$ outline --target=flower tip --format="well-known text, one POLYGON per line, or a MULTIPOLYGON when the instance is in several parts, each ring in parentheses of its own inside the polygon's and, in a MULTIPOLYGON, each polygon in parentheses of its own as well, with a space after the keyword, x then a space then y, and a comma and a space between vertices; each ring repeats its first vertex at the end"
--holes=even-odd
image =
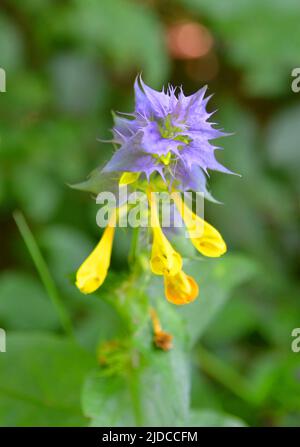
POLYGON ((194 301, 197 297, 199 293, 199 289, 198 285, 195 280, 191 277, 187 275, 181 270, 177 275, 171 276, 169 275, 165 276, 165 294, 168 301, 176 305, 181 305, 188 304, 194 301))
POLYGON ((221 256, 225 254, 227 250, 227 246, 224 240, 220 237, 217 239, 213 239, 205 238, 194 241, 194 244, 198 251, 203 255, 208 257, 212 257, 216 258, 221 256))
POLYGON ((75 283, 76 287, 80 290, 81 293, 85 294, 89 294, 94 292, 101 286, 104 281, 106 274, 103 279, 98 276, 94 276, 83 274, 85 273, 82 274, 79 269, 77 273, 76 281, 75 283))
POLYGON ((79 268, 76 275, 76 286, 82 293, 87 294, 92 293, 98 289, 102 285, 106 278, 110 264, 111 253, 115 227, 113 225, 116 218, 116 212, 114 211, 109 223, 104 232, 100 241, 96 247, 79 268))

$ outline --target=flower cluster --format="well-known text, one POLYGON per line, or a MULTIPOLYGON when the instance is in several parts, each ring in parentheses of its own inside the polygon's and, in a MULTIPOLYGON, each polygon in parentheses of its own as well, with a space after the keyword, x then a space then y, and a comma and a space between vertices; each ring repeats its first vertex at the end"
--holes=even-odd
POLYGON ((190 96, 185 96, 181 88, 177 97, 173 87, 169 86, 168 91, 158 92, 145 85, 141 78, 137 78, 134 85, 135 95, 135 112, 127 118, 115 114, 115 125, 113 129, 113 142, 121 146, 104 168, 102 172, 121 172, 131 173, 130 179, 137 179, 143 172, 149 182, 151 174, 158 172, 165 181, 171 184, 175 182, 178 189, 183 190, 206 191, 204 173, 208 173, 207 169, 228 173, 232 173, 215 159, 215 150, 221 148, 212 144, 210 141, 229 134, 213 127, 214 123, 208 121, 213 114, 206 111, 206 106, 211 96, 205 98, 207 86, 190 96))
MULTIPOLYGON (((203 192, 206 198, 212 198, 206 188, 207 169, 231 173, 215 159, 215 150, 219 148, 210 141, 228 134, 216 128, 209 120, 212 114, 205 111, 209 97, 205 98, 206 86, 191 96, 185 96, 181 88, 176 95, 176 90, 170 86, 167 91, 158 92, 145 85, 140 76, 135 82, 135 112, 127 115, 116 115, 112 142, 120 146, 103 169, 103 173, 119 174, 119 185, 128 185, 147 192, 152 236, 152 248, 150 262, 150 267, 153 273, 164 277, 166 299, 173 303, 180 305, 193 301, 198 296, 198 286, 195 280, 186 274, 182 268, 183 263, 180 254, 176 252, 167 238, 160 224, 158 205, 155 195, 158 185, 160 190, 164 190, 174 195, 175 206, 182 218, 189 234, 191 242, 202 255, 210 257, 218 257, 226 252, 226 245, 219 232, 190 209, 182 199, 180 193, 189 190, 203 192)), ((115 226, 120 207, 112 211, 109 223, 99 243, 77 272, 76 285, 84 293, 92 293, 104 282, 109 267, 115 226)))

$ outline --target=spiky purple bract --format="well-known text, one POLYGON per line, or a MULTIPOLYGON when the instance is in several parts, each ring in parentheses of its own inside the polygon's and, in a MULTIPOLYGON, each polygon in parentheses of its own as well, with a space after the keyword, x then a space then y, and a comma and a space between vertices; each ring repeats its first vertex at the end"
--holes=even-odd
POLYGON ((169 86, 166 92, 153 90, 144 83, 140 76, 135 80, 135 110, 133 114, 129 114, 130 118, 118 115, 115 116, 115 124, 113 130, 114 142, 120 146, 111 159, 104 168, 102 172, 126 171, 144 173, 149 182, 151 174, 158 172, 165 181, 173 182, 175 180, 180 185, 182 190, 200 188, 206 193, 206 178, 204 174, 208 174, 208 170, 232 173, 215 159, 215 150, 219 148, 213 144, 213 140, 228 134, 214 127, 215 123, 209 122, 209 119, 213 113, 208 113, 206 109, 210 96, 205 98, 206 86, 190 96, 185 96, 181 87, 177 95, 174 87, 169 86))

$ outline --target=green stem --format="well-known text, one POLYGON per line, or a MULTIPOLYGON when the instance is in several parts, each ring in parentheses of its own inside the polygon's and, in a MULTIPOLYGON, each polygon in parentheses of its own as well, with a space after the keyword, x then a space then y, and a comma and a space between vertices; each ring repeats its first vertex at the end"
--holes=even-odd
POLYGON ((243 400, 252 405, 256 405, 256 401, 251 390, 250 386, 244 378, 239 375, 236 371, 214 355, 206 350, 203 346, 198 346, 197 350, 198 356, 198 360, 200 368, 211 377, 218 382, 230 390, 234 394, 243 400))
POLYGON ((73 330, 70 316, 65 308, 55 284, 51 276, 46 263, 43 257, 35 239, 23 215, 20 211, 16 211, 12 214, 21 234, 38 272, 42 282, 58 314, 61 324, 67 335, 74 337, 73 336, 73 330))
POLYGON ((135 422, 138 427, 143 425, 142 422, 142 416, 141 401, 140 397, 139 380, 139 376, 138 372, 133 372, 132 370, 130 378, 129 379, 129 387, 131 396, 133 412, 135 420, 135 422))
POLYGON ((131 243, 131 245, 129 255, 129 260, 130 264, 134 264, 136 260, 137 256, 138 249, 139 243, 139 233, 140 227, 137 227, 133 228, 131 243))

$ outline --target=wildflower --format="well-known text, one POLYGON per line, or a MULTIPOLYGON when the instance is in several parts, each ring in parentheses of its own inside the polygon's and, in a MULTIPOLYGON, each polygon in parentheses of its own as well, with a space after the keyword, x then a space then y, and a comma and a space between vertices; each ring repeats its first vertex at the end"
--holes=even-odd
POLYGON ((76 279, 76 285, 81 292, 85 294, 91 293, 98 289, 103 283, 107 275, 110 264, 111 254, 116 222, 116 210, 113 210, 112 215, 99 243, 96 247, 80 267, 77 272, 76 279))
POLYGON ((183 184, 186 188, 195 189, 195 173, 199 174, 203 184, 203 173, 207 173, 208 169, 229 173, 231 172, 217 161, 214 154, 215 150, 220 148, 212 144, 211 140, 227 135, 226 133, 213 127, 214 123, 208 121, 212 114, 205 110, 210 97, 205 97, 207 86, 190 96, 185 96, 181 88, 177 97, 173 87, 169 86, 166 92, 159 92, 148 87, 139 76, 135 82, 135 110, 133 114, 128 114, 131 119, 115 114, 115 125, 113 129, 113 142, 120 146, 111 159, 104 168, 102 172, 127 172, 144 173, 149 181, 152 173, 159 173, 164 180, 173 181, 179 184, 183 184))
MULTIPOLYGON (((206 178, 209 170, 232 173, 216 160, 215 151, 220 148, 211 142, 215 139, 228 135, 223 130, 215 128, 215 123, 208 121, 213 113, 208 113, 206 107, 210 97, 205 97, 206 87, 189 96, 185 96, 181 87, 176 94, 176 89, 171 86, 159 92, 149 88, 139 76, 135 82, 135 111, 127 115, 115 114, 112 142, 119 147, 101 171, 102 175, 117 178, 119 185, 128 187, 134 191, 147 192, 151 220, 152 246, 149 266, 153 273, 164 277, 165 294, 168 301, 177 305, 189 304, 198 297, 199 289, 196 281, 182 270, 183 264, 181 256, 170 243, 160 224, 159 211, 154 192, 161 191, 171 194, 175 192, 175 206, 183 220, 193 245, 203 256, 218 257, 226 252, 226 245, 220 233, 211 225, 195 213, 182 201, 180 193, 189 190, 203 192, 205 198, 214 201, 206 186, 206 178)), ((109 268, 117 211, 114 210, 112 217, 99 243, 77 272, 76 285, 84 293, 91 293, 101 286, 105 279, 109 268)), ((156 345, 167 346, 172 342, 156 324, 156 345)))

